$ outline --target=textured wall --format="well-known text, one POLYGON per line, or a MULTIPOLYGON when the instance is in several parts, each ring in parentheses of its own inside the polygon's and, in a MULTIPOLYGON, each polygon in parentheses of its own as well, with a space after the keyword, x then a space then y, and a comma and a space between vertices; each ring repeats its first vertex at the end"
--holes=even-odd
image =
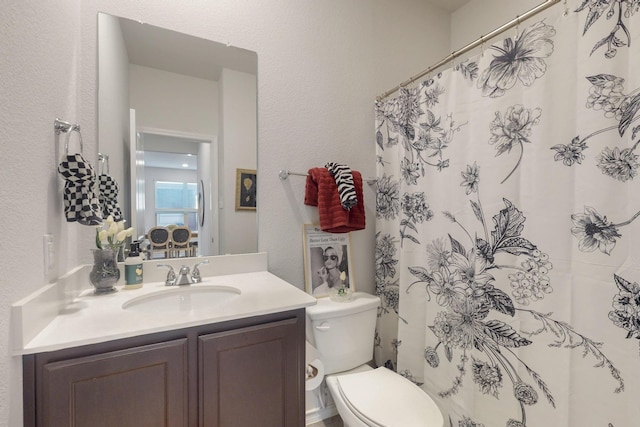
MULTIPOLYGON (((472 0, 468 3, 454 12, 451 16, 451 51, 456 50, 474 41, 481 36, 487 34, 493 30, 542 3, 544 2, 540 0, 521 0, 517 1, 495 0, 472 0)), ((515 29, 506 35, 509 36, 515 34, 515 29)), ((552 7, 563 7, 559 4, 552 7)))
MULTIPOLYGON (((63 222, 61 195, 62 184, 55 171, 62 144, 54 144, 53 121, 57 117, 82 124, 86 157, 96 159, 97 112, 96 107, 96 55, 97 11, 106 12, 256 51, 259 59, 258 94, 258 171, 260 175, 259 216, 259 249, 269 253, 269 270, 303 288, 301 224, 318 220, 315 209, 303 207, 304 178, 294 177, 283 183, 276 177, 280 168, 303 171, 331 160, 345 162, 369 177, 375 172, 373 103, 375 96, 424 68, 449 52, 449 18, 441 11, 424 5, 420 0, 321 0, 272 0, 268 1, 224 0, 183 2, 164 0, 59 0, 53 3, 34 0, 5 0, 0 11, 0 106, 2 129, 0 136, 0 218, 4 226, 0 254, 2 269, 0 280, 0 379, 0 427, 21 426, 21 359, 10 356, 9 305, 78 264, 89 261, 93 229, 63 222), (55 271, 44 277, 42 237, 47 232, 55 236, 57 257, 55 271)), ((359 289, 373 290, 374 188, 365 188, 369 228, 352 234, 355 276, 359 289)))
POLYGON ((48 232, 56 234, 58 261, 57 271, 65 271, 78 262, 76 243, 79 239, 76 228, 63 223, 60 213, 62 209, 61 200, 58 196, 61 187, 55 172, 62 144, 54 144, 53 120, 58 116, 63 119, 76 120, 79 85, 78 70, 80 19, 79 2, 75 0, 52 1, 3 1, 0 12, 0 119, 3 129, 0 135, 0 220, 3 224, 2 241, 0 248, 0 377, 0 426, 21 426, 21 360, 10 356, 10 304, 42 286, 46 280, 43 265, 43 235, 48 232))

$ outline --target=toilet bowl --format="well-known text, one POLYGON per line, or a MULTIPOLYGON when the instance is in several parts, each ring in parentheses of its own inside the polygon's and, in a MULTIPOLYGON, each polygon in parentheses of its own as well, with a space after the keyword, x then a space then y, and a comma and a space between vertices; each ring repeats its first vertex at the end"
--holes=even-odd
POLYGON ((391 370, 381 367, 374 369, 367 364, 372 358, 377 310, 380 302, 379 298, 365 293, 355 292, 350 303, 332 301, 328 298, 318 299, 318 305, 307 307, 308 325, 308 339, 312 339, 324 366, 327 386, 332 396, 345 427, 443 427, 444 420, 441 412, 430 396, 412 382, 391 370))

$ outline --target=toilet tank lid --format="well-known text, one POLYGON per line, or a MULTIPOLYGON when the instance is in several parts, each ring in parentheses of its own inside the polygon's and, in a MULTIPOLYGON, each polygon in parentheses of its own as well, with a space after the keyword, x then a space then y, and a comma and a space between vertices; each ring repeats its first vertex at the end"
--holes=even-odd
POLYGON ((313 320, 319 320, 344 316, 378 308, 380 301, 379 297, 362 292, 354 292, 351 301, 347 302, 336 302, 327 297, 323 298, 319 298, 316 305, 307 307, 306 311, 309 317, 313 320))

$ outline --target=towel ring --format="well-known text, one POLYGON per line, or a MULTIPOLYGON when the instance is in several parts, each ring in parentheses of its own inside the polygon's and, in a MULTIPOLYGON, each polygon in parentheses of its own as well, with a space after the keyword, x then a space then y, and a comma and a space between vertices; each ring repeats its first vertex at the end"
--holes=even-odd
POLYGON ((68 151, 70 138, 72 132, 77 132, 78 134, 79 141, 80 147, 80 154, 83 154, 83 143, 82 136, 80 131, 79 126, 74 126, 67 131, 67 134, 65 142, 65 155, 68 155, 68 151))

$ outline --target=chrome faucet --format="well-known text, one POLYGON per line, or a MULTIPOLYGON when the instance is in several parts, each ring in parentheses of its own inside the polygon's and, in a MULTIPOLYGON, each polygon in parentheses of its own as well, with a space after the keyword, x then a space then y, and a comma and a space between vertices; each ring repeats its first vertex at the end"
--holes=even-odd
POLYGON ((172 286, 176 285, 177 281, 177 278, 174 270, 172 266, 167 264, 163 264, 159 263, 161 264, 157 264, 157 267, 165 267, 169 269, 165 282, 165 286, 172 286))
POLYGON ((200 262, 199 262, 194 265, 193 270, 191 274, 191 279, 192 283, 200 283, 202 280, 201 274, 199 270, 199 266, 203 264, 208 264, 210 260, 204 260, 200 262))
POLYGON ((188 266, 184 265, 183 264, 178 273, 177 285, 187 285, 192 283, 190 275, 190 270, 188 266))
POLYGON ((203 264, 208 264, 210 260, 204 260, 195 264, 191 273, 189 267, 183 264, 176 275, 174 268, 170 265, 166 264, 157 264, 157 267, 164 267, 169 270, 165 282, 165 286, 177 286, 199 283, 202 281, 201 274, 198 267, 203 264))

